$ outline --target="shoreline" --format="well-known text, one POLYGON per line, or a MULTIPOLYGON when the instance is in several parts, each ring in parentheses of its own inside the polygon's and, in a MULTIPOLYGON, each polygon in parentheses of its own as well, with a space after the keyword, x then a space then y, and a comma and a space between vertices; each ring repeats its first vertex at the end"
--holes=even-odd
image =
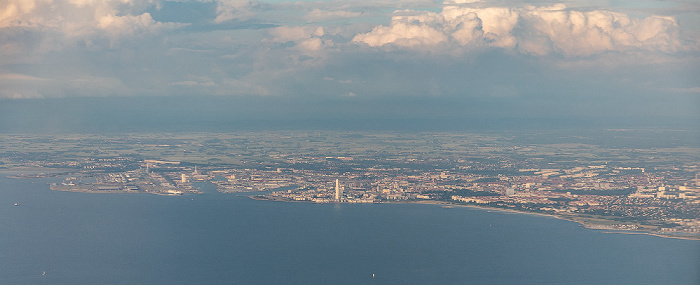
POLYGON ((198 195, 203 193, 177 193, 159 192, 141 191, 119 190, 95 190, 83 188, 69 189, 58 189, 54 187, 49 184, 49 188, 51 191, 66 192, 78 193, 103 194, 150 194, 162 196, 177 196, 194 195, 198 195))
POLYGON ((150 192, 133 191, 119 190, 92 190, 78 189, 74 190, 62 189, 50 189, 51 191, 66 192, 76 193, 99 194, 149 194, 163 196, 175 196, 198 195, 203 193, 172 193, 150 192))
POLYGON ((35 167, 22 166, 18 167, 0 167, 0 173, 3 172, 22 172, 24 171, 29 172, 46 171, 50 171, 65 170, 60 168, 55 168, 35 167))
POLYGON ((6 173, 29 174, 41 173, 48 174, 54 174, 71 173, 76 172, 79 170, 67 168, 55 168, 33 167, 5 167, 0 169, 0 173, 6 173))
MULTIPOLYGON (((667 233, 662 233, 649 230, 616 228, 607 223, 615 223, 615 221, 606 219, 603 217, 588 217, 568 215, 541 213, 494 207, 479 205, 459 204, 441 201, 429 200, 420 200, 418 201, 386 201, 375 203, 363 203, 366 204, 424 204, 455 207, 462 207, 471 208, 489 211, 496 211, 508 213, 523 214, 554 218, 567 221, 574 222, 587 229, 602 231, 608 233, 631 234, 644 234, 664 238, 668 238, 700 241, 700 234, 671 232, 667 233), (591 221, 602 221, 606 223, 597 223, 591 221)), ((0 168, 0 174, 14 174, 5 176, 9 178, 20 179, 47 178, 65 174, 73 169, 30 167, 11 167, 9 168, 0 168), (25 177, 19 177, 25 174, 38 174, 45 174, 41 177, 36 177, 32 175, 25 177)), ((197 194, 203 194, 201 193, 174 194, 166 193, 114 190, 65 189, 51 189, 52 187, 48 188, 53 191, 80 193, 111 194, 152 194, 162 196, 177 196, 197 194)), ((236 194, 240 196, 245 196, 253 200, 318 204, 312 201, 300 201, 262 198, 261 195, 239 195, 247 192, 231 192, 227 193, 218 191, 224 194, 236 194)), ((641 228, 650 226, 636 223, 630 223, 633 225, 641 228)), ((354 204, 352 203, 342 203, 332 202, 327 204, 354 204)))
MULTIPOLYGON (((476 205, 457 204, 439 201, 422 200, 413 202, 408 201, 396 202, 364 203, 365 204, 419 204, 471 208, 489 211, 495 211, 518 214, 525 214, 553 218, 566 221, 574 222, 587 229, 592 230, 600 231, 604 233, 631 234, 635 234, 648 235, 663 238, 669 238, 676 239, 700 241, 700 234, 690 236, 667 234, 641 230, 632 230, 608 228, 594 228, 598 224, 590 223, 586 223, 585 219, 595 219, 597 218, 592 218, 569 216, 565 216, 553 214, 539 213, 492 207, 476 205)), ((298 203, 319 204, 309 201, 291 201, 259 198, 259 195, 251 195, 246 197, 254 200, 298 203)), ((355 204, 353 203, 323 203, 326 204, 355 204)), ((614 222, 614 221, 598 218, 600 220, 614 222)))
MULTIPOLYGON (((80 172, 74 169, 62 168, 25 167, 10 167, 8 168, 0 168, 0 173, 6 177, 12 179, 28 179, 53 178, 65 175, 69 175, 80 172)), ((202 194, 201 192, 191 193, 185 193, 184 191, 181 193, 155 192, 145 191, 117 190, 100 190, 88 188, 82 188, 78 187, 74 188, 66 188, 62 187, 58 188, 53 186, 49 183, 49 187, 50 191, 96 194, 151 194, 161 196, 173 196, 196 195, 202 194)))

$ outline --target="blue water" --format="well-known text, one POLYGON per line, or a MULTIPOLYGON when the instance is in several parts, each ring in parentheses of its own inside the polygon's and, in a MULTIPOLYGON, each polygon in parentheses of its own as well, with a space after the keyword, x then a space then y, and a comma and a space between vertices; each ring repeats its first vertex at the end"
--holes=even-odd
POLYGON ((22 180, 5 178, 0 172, 0 284, 700 284, 700 242, 641 235, 612 234, 583 228, 574 223, 541 216, 496 212, 459 207, 447 209, 432 205, 386 204, 376 205, 323 205, 258 201, 234 194, 221 194, 210 191, 202 195, 171 197, 135 194, 97 194, 56 192, 48 189, 49 179, 22 180))

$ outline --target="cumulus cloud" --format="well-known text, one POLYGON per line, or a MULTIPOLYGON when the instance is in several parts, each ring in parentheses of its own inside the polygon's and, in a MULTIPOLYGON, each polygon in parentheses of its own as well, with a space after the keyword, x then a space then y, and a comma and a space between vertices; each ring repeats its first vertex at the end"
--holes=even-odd
POLYGON ((46 32, 56 32, 69 39, 86 39, 96 36, 107 36, 113 44, 122 38, 147 35, 157 33, 163 30, 173 29, 185 25, 180 23, 167 23, 155 21, 149 13, 144 11, 152 4, 148 1, 114 0, 77 0, 63 1, 41 0, 6 0, 0 2, 0 28, 17 27, 31 28, 46 32))
POLYGON ((371 46, 381 46, 389 44, 405 47, 412 47, 436 45, 447 41, 448 39, 442 28, 443 21, 441 15, 433 12, 424 12, 400 11, 393 16, 390 26, 376 26, 371 32, 364 34, 360 34, 354 37, 353 41, 358 42, 363 42, 371 46))
POLYGON ((50 3, 50 1, 39 1, 39 2, 32 0, 10 0, 6 1, 0 2, 0 28, 15 26, 27 26, 32 24, 28 16, 37 8, 37 4, 42 5, 50 3))
POLYGON ((424 11, 400 11, 395 14, 388 26, 381 25, 375 27, 369 32, 355 36, 352 41, 376 47, 391 45, 408 48, 422 48, 445 44, 462 47, 477 46, 490 46, 517 50, 523 53, 542 55, 556 53, 568 56, 588 56, 608 51, 618 51, 641 50, 667 52, 673 52, 690 48, 683 44, 679 37, 677 21, 673 17, 651 16, 644 18, 634 18, 625 14, 602 10, 578 11, 567 8, 564 4, 541 7, 528 6, 521 8, 495 7, 473 7, 469 5, 454 5, 455 0, 445 5, 440 13, 424 11))
POLYGON ((142 35, 155 34, 163 30, 168 30, 185 25, 178 23, 168 23, 158 22, 153 19, 149 13, 144 13, 140 15, 131 15, 119 16, 111 14, 103 16, 99 19, 97 26, 109 36, 113 43, 120 38, 129 37, 137 35, 142 36, 142 35))

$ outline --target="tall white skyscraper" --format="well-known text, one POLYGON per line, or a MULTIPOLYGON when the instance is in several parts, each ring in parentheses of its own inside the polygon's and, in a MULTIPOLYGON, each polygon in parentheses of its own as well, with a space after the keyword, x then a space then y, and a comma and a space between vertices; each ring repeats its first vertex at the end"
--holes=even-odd
POLYGON ((336 179, 335 192, 335 200, 339 202, 340 202, 342 195, 342 191, 339 184, 339 179, 336 179))

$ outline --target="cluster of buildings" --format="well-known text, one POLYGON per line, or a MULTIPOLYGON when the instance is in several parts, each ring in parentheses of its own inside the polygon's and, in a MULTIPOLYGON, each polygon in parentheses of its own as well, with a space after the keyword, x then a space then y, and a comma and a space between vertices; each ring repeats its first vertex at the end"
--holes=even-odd
POLYGON ((157 172, 148 170, 153 165, 159 164, 151 161, 145 163, 147 167, 123 172, 110 172, 104 173, 100 172, 90 173, 83 172, 78 175, 66 177, 63 182, 50 184, 51 190, 78 192, 109 193, 146 193, 162 195, 173 195, 198 194, 202 193, 191 185, 190 181, 184 178, 186 175, 182 173, 180 180, 173 179, 174 172, 157 172))
POLYGON ((74 139, 59 138, 9 137, 0 138, 6 147, 0 151, 0 167, 62 168, 70 174, 68 179, 50 186, 55 190, 97 192, 135 192, 176 195, 201 193, 192 183, 212 183, 221 192, 263 192, 257 199, 319 203, 375 203, 420 201, 487 206, 562 215, 594 216, 617 221, 617 228, 654 225, 661 232, 697 232, 700 227, 700 153, 693 147, 664 148, 602 147, 590 144, 519 144, 506 137, 465 134, 336 134, 325 136, 318 134, 269 134, 257 133, 230 135, 183 135, 179 137, 146 135, 142 137, 74 139))
POLYGON ((522 169, 515 174, 507 175, 480 175, 467 172, 451 171, 416 171, 409 169, 360 169, 356 171, 331 175, 325 172, 297 171, 269 172, 270 178, 276 173, 284 177, 289 184, 297 187, 260 195, 259 199, 321 203, 381 203, 397 201, 431 201, 447 203, 479 205, 553 214, 588 215, 628 221, 617 225, 618 229, 635 229, 637 223, 660 225, 659 230, 693 233, 700 233, 700 179, 687 179, 681 184, 668 184, 663 172, 650 173, 641 168, 614 168, 603 165, 596 166, 577 167, 570 169, 522 169), (335 188, 332 181, 336 181, 335 188))

